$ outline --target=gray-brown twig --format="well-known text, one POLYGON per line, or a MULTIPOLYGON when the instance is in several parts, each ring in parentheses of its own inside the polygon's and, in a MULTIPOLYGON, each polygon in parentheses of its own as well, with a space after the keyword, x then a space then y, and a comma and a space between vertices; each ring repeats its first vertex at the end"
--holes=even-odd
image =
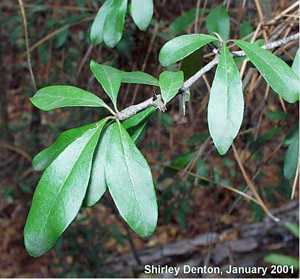
MULTIPOLYGON (((139 112, 148 108, 152 106, 158 107, 161 111, 165 111, 165 104, 164 104, 160 94, 155 97, 152 97, 138 104, 130 106, 124 109, 116 114, 116 118, 121 121, 125 120, 139 112)), ((187 80, 186 80, 181 88, 178 92, 178 94, 189 90, 192 85, 206 73, 210 71, 213 67, 217 65, 219 60, 219 55, 216 51, 215 57, 207 64, 191 77, 187 80)), ((295 34, 290 36, 283 39, 277 41, 271 42, 263 46, 262 48, 267 49, 273 49, 279 47, 288 43, 291 41, 299 39, 300 33, 295 34)), ((242 57, 246 54, 242 51, 233 51, 231 53, 233 57, 242 57)))

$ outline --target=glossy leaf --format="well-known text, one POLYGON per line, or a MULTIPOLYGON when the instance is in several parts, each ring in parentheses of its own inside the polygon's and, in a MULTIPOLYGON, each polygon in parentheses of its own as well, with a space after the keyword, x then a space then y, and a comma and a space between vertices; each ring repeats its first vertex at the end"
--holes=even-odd
POLYGON ((105 20, 104 25, 104 32, 103 36, 105 44, 109 47, 113 48, 121 39, 123 34, 124 24, 125 15, 127 10, 127 0, 113 0, 108 13, 105 20))
POLYGON ((210 11, 206 19, 206 26, 209 32, 213 33, 214 32, 218 33, 224 41, 227 41, 229 37, 230 25, 230 21, 228 13, 225 6, 221 4, 221 5, 216 6, 213 10, 210 11))
POLYGON ((44 254, 50 250, 55 244, 57 240, 77 215, 83 201, 88 184, 92 163, 93 154, 101 131, 106 121, 101 121, 95 129, 90 129, 80 137, 73 142, 58 156, 46 170, 42 176, 35 191, 32 203, 25 227, 24 234, 26 248, 29 254, 36 257, 44 254))
POLYGON ((297 137, 297 139, 296 137, 289 146, 284 157, 284 163, 283 170, 285 178, 290 179, 291 179, 295 178, 296 172, 298 166, 299 154, 299 133, 297 137))
POLYGON ((299 100, 299 80, 297 76, 291 68, 282 60, 270 52, 254 44, 248 42, 237 40, 233 40, 246 54, 249 59, 255 66, 259 71, 270 86, 275 92, 282 96, 283 99, 290 103, 294 103, 299 100))
POLYGON ((31 103, 38 108, 44 111, 48 111, 59 108, 66 107, 80 106, 97 107, 103 107, 107 108, 107 105, 100 98, 93 94, 82 89, 76 87, 65 85, 55 85, 51 86, 45 87, 37 91, 35 95, 30 99, 31 103))
POLYGON ((134 142, 136 143, 139 138, 144 130, 147 124, 147 121, 145 121, 145 122, 141 124, 136 127, 135 127, 134 131, 130 134, 130 136, 133 141, 134 142))
MULTIPOLYGON (((169 31, 175 36, 179 35, 181 33, 187 29, 188 29, 190 25, 194 22, 196 17, 196 13, 197 9, 192 9, 178 17, 169 25, 169 31)), ((199 17, 200 17, 205 13, 209 12, 209 10, 208 9, 202 10, 204 9, 199 9, 199 17)))
POLYGON ((293 62, 292 67, 293 71, 295 72, 298 77, 298 79, 300 74, 299 69, 299 49, 298 49, 293 62))
POLYGON ((121 85, 122 75, 120 71, 119 70, 112 67, 96 63, 93 59, 90 63, 90 68, 98 82, 100 83, 104 90, 111 100, 114 105, 116 109, 116 105, 118 93, 121 85))
POLYGON ((226 45, 224 43, 219 62, 213 82, 210 94, 208 109, 208 121, 209 131, 212 137, 214 143, 219 153, 223 155, 227 152, 230 147, 240 128, 242 122, 244 106, 242 84, 239 72, 235 63, 226 45))
POLYGON ((151 108, 147 108, 147 109, 140 112, 125 120, 122 124, 123 127, 127 130, 132 128, 142 123, 143 123, 149 119, 149 118, 156 109, 156 107, 149 107, 151 108))
POLYGON ((101 198, 105 192, 107 188, 105 178, 105 171, 106 155, 108 151, 110 136, 111 138, 112 124, 104 130, 100 136, 100 140, 95 151, 91 173, 90 179, 87 191, 84 202, 84 206, 92 206, 96 204, 101 198))
POLYGON ((191 34, 187 35, 183 35, 175 38, 169 41, 164 45, 160 51, 159 56, 159 61, 161 65, 166 67, 179 61, 186 57, 198 49, 211 42, 217 40, 216 37, 211 36, 203 34, 191 34))
POLYGON ((141 84, 150 85, 159 86, 159 81, 154 77, 146 73, 138 71, 128 72, 122 71, 122 82, 125 83, 141 84))
POLYGON ((147 237, 153 234, 157 222, 158 212, 155 192, 150 168, 143 156, 134 144, 128 133, 119 123, 115 123, 113 126, 107 154, 105 170, 107 186, 118 209, 121 215, 133 230, 142 237, 147 237))
POLYGON ((149 108, 131 117, 123 122, 122 125, 127 131, 130 135, 133 141, 136 142, 138 138, 139 138, 146 126, 148 120, 152 114, 157 108, 152 106, 152 107, 149 108))
POLYGON ((47 168, 59 154, 61 154, 65 148, 75 140, 80 137, 88 130, 95 127, 98 123, 94 123, 80 127, 71 129, 64 132, 60 134, 56 141, 49 147, 43 150, 36 155, 33 159, 32 163, 34 170, 39 171, 41 171, 47 168))
POLYGON ((141 0, 131 0, 131 13, 133 20, 137 26, 141 31, 145 31, 149 25, 151 21, 154 7, 153 6, 153 0, 143 0, 141 4, 141 0))
POLYGON ((165 71, 160 74, 159 80, 162 98, 165 104, 169 102, 178 92, 178 91, 182 85, 184 80, 183 72, 181 71, 177 72, 165 71))
POLYGON ((106 0, 100 8, 95 18, 91 27, 90 39, 92 43, 92 44, 96 45, 102 43, 103 41, 103 29, 105 20, 108 13, 110 9, 111 3, 112 5, 113 0, 106 0))

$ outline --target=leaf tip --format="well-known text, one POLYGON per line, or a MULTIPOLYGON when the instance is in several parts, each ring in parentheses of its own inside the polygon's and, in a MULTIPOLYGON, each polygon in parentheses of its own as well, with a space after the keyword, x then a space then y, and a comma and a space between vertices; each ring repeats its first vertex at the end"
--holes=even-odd
POLYGON ((91 59, 90 62, 90 68, 93 67, 95 67, 98 63, 93 59, 91 59))

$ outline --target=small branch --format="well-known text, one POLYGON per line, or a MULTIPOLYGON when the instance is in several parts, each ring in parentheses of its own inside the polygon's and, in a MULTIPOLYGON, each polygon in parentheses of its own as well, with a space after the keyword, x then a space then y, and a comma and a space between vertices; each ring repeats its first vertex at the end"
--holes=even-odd
POLYGON ((5 142, 0 142, 0 146, 1 148, 5 148, 5 149, 13 151, 18 154, 19 154, 25 158, 30 164, 32 160, 32 159, 30 155, 25 151, 20 148, 17 147, 5 142))
MULTIPOLYGON (((277 41, 271 42, 261 47, 264 49, 268 49, 268 50, 276 48, 286 44, 290 42, 291 41, 299 39, 300 35, 300 33, 296 33, 296 34, 289 36, 283 39, 277 41)), ((240 57, 245 56, 245 53, 242 51, 233 51, 232 54, 233 57, 240 57)))
POLYGON ((31 59, 29 49, 30 49, 29 46, 28 34, 27 25, 27 21, 25 12, 24 5, 22 0, 18 0, 22 16, 24 28, 25 38, 26 50, 27 54, 27 58, 28 66, 34 89, 36 91, 37 88, 35 79, 32 68, 31 59))
POLYGON ((191 77, 183 83, 182 90, 185 91, 189 89, 192 85, 206 73, 210 71, 213 67, 217 65, 219 61, 219 54, 217 53, 212 61, 211 61, 207 64, 191 77))
MULTIPOLYGON (((148 108, 152 106, 158 107, 161 111, 165 111, 166 109, 165 105, 162 100, 160 93, 156 99, 152 97, 141 103, 134 105, 128 107, 116 114, 116 118, 121 121, 125 120, 139 112, 148 108)), ((206 73, 208 72, 218 64, 220 55, 217 50, 214 50, 216 56, 207 64, 191 77, 187 80, 186 80, 181 88, 178 92, 178 94, 189 90, 192 85, 198 80, 206 73)), ((279 47, 288 43, 295 40, 299 39, 300 33, 295 34, 290 36, 283 39, 266 44, 261 48, 268 49, 273 49, 279 47)), ((246 54, 242 51, 233 51, 231 53, 233 57, 242 57, 246 54)))
POLYGON ((116 114, 116 118, 121 121, 125 120, 134 115, 138 112, 146 109, 152 106, 154 106, 158 108, 162 111, 164 111, 166 110, 165 105, 162 100, 161 96, 160 94, 155 97, 152 97, 143 102, 136 105, 129 106, 118 113, 116 114))

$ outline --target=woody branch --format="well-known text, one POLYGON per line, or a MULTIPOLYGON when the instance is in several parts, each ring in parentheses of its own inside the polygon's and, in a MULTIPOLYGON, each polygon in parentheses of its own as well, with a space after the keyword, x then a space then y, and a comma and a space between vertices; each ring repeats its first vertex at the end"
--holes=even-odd
MULTIPOLYGON (((148 108, 152 106, 156 107, 163 111, 165 110, 165 104, 164 104, 160 94, 152 97, 138 104, 130 106, 122 110, 114 116, 119 120, 122 121, 127 119, 139 112, 148 108)), ((206 73, 208 72, 218 64, 220 55, 218 51, 214 49, 215 54, 214 58, 207 64, 197 72, 194 75, 184 82, 182 86, 178 92, 178 94, 184 92, 189 91, 190 87, 206 73)), ((285 45, 291 41, 299 39, 300 33, 295 34, 288 37, 277 41, 271 42, 261 47, 267 49, 273 49, 285 45)), ((246 54, 242 51, 234 51, 230 53, 234 57, 242 57, 246 54)))

